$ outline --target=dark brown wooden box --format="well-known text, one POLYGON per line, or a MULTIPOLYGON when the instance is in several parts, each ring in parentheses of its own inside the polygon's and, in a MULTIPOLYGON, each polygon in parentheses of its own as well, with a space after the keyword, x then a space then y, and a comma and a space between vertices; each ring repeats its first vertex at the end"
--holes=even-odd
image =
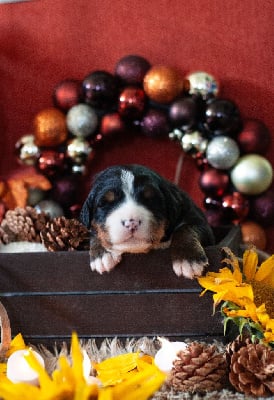
MULTIPOLYGON (((196 281, 176 277, 172 269, 169 250, 161 250, 137 255, 125 255, 122 262, 111 273, 102 275, 90 271, 88 252, 75 252, 0 254, 0 296, 11 320, 12 336, 20 332, 28 342, 48 343, 50 341, 56 342, 70 339, 72 331, 76 331, 81 338, 130 337, 153 336, 201 338, 222 337, 223 331, 220 315, 212 316, 212 295, 199 297, 201 289, 196 281)), ((210 264, 210 269, 219 269, 223 255, 221 250, 224 244, 237 253, 240 240, 239 231, 236 227, 230 231, 218 245, 206 249, 210 264)))

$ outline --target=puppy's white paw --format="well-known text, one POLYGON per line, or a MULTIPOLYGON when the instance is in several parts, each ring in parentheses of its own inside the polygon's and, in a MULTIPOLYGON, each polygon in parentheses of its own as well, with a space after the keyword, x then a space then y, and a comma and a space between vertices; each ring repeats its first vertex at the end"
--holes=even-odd
POLYGON ((179 261, 174 261, 173 264, 173 269, 176 275, 179 276, 184 276, 187 278, 192 279, 196 277, 201 275, 204 269, 207 264, 207 262, 202 262, 194 261, 190 262, 186 260, 183 260, 179 261))
POLYGON ((91 260, 90 265, 92 271, 96 271, 101 274, 105 272, 110 272, 121 260, 121 254, 109 253, 111 252, 107 252, 103 253, 102 257, 94 258, 96 259, 91 260))

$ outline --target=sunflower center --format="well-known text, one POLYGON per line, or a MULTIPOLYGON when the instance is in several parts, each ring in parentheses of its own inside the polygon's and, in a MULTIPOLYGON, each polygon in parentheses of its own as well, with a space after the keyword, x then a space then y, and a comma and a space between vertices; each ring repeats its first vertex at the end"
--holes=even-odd
POLYGON ((263 303, 265 304, 266 310, 270 318, 274 318, 274 304, 273 300, 274 296, 274 289, 270 286, 257 281, 252 281, 252 286, 254 294, 254 302, 257 307, 258 307, 263 303))

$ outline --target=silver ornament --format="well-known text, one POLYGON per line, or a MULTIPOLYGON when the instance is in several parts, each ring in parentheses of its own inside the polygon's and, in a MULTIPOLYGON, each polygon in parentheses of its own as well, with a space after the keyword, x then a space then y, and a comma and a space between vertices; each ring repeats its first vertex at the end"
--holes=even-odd
POLYGON ((89 106, 85 104, 78 104, 69 109, 67 114, 66 121, 68 130, 74 135, 80 137, 85 138, 92 134, 96 129, 98 125, 98 119, 97 115, 93 109, 89 106))
POLYGON ((15 146, 18 157, 20 163, 29 166, 31 166, 35 165, 40 156, 40 152, 39 147, 35 144, 35 140, 34 135, 24 135, 26 136, 22 136, 16 143, 15 146))
POLYGON ((271 165, 269 161, 265 158, 259 155, 255 154, 249 154, 241 157, 231 171, 231 181, 238 191, 244 194, 249 195, 258 195, 262 193, 267 190, 270 186, 272 182, 273 178, 273 170, 271 165))
POLYGON ((77 137, 68 142, 66 151, 66 155, 74 164, 81 165, 85 163, 93 150, 88 141, 84 140, 83 138, 77 137))
POLYGON ((173 141, 177 141, 182 139, 183 135, 183 133, 180 129, 176 128, 171 132, 169 134, 169 139, 173 141))
POLYGON ((44 212, 50 215, 51 218, 54 218, 59 217, 64 215, 64 212, 62 208, 57 202, 50 200, 42 200, 42 201, 37 204, 36 204, 35 208, 38 213, 44 212))
POLYGON ((219 92, 219 85, 216 79, 210 74, 206 72, 202 71, 198 71, 190 73, 186 76, 185 81, 186 89, 190 95, 197 95, 201 96, 205 100, 212 97, 216 97, 219 92))
POLYGON ((216 136, 209 142, 206 153, 206 157, 210 165, 217 169, 221 169, 226 170, 231 168, 235 164, 239 157, 240 153, 239 147, 235 140, 229 137, 223 136, 216 136))
POLYGON ((208 140, 203 136, 201 132, 197 131, 195 131, 188 133, 184 134, 181 140, 181 144, 184 152, 194 154, 198 152, 203 153, 205 152, 208 144, 208 140))

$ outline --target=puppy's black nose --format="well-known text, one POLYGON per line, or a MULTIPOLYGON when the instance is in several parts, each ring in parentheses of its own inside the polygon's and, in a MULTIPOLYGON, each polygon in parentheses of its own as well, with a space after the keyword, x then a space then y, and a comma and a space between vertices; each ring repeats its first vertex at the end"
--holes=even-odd
POLYGON ((140 224, 141 226, 141 221, 136 219, 131 218, 131 219, 122 220, 121 222, 123 226, 132 232, 136 231, 138 228, 140 224))

